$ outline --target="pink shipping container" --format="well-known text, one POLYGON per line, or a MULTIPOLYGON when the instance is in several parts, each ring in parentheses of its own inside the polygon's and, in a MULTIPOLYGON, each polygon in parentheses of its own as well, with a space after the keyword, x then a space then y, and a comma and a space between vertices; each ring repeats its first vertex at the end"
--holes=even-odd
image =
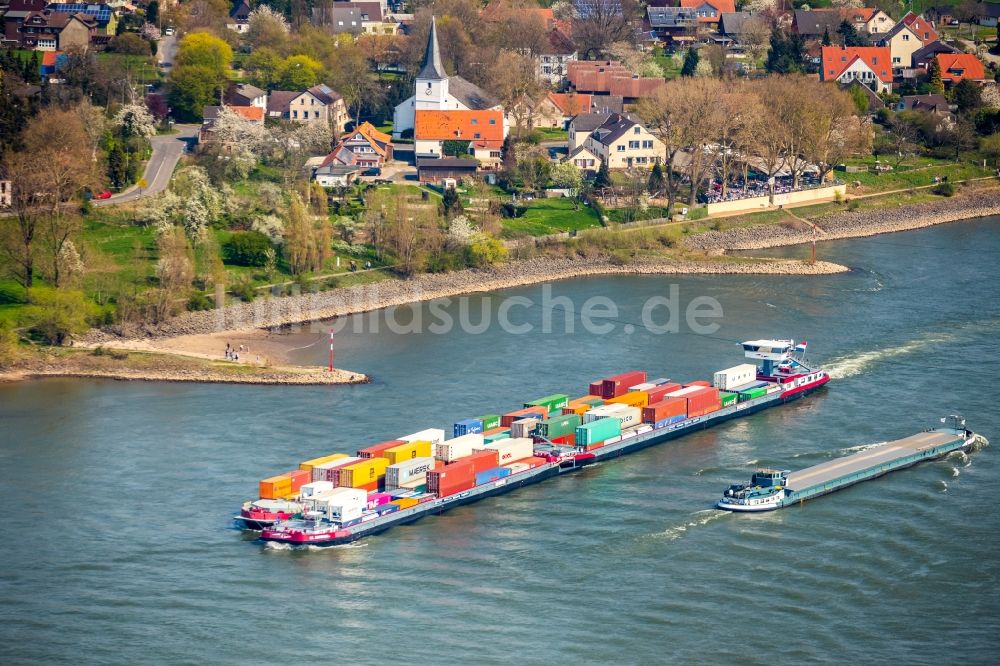
POLYGON ((367 500, 367 509, 371 509, 388 503, 392 500, 392 496, 387 493, 369 493, 367 500))
POLYGON ((645 371, 631 371, 606 378, 602 380, 601 393, 602 398, 606 400, 612 398, 622 395, 628 392, 628 387, 640 384, 646 381, 647 375, 645 371))

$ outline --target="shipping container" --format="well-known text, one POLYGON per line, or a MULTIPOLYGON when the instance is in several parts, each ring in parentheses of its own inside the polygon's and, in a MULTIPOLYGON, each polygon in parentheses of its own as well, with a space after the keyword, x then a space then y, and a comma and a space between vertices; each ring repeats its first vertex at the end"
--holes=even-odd
POLYGON ((510 429, 510 435, 514 438, 521 438, 530 437, 533 433, 535 428, 540 422, 540 420, 536 418, 525 418, 512 422, 510 429))
POLYGON ((483 424, 483 432, 499 427, 500 427, 500 415, 490 414, 477 417, 483 424))
POLYGON ((388 459, 390 464, 394 464, 418 458, 425 458, 433 456, 433 446, 429 440, 413 440, 385 450, 381 456, 388 459))
POLYGON ((330 481, 315 481, 304 484, 300 489, 300 496, 304 499, 316 496, 333 490, 335 486, 330 481))
POLYGON ((664 397, 686 397, 691 394, 695 393, 706 387, 698 386, 691 386, 689 385, 669 393, 664 397))
POLYGON ((569 400, 568 395, 562 394, 555 394, 543 397, 523 404, 524 408, 543 406, 547 408, 548 412, 556 411, 566 406, 569 400))
POLYGON ((549 441, 554 445, 569 446, 573 446, 576 444, 576 440, 575 429, 574 432, 560 437, 550 439, 549 441))
POLYGON ((547 459, 543 457, 533 457, 518 461, 525 464, 527 464, 532 469, 538 467, 547 463, 547 459))
POLYGON ((400 507, 400 510, 402 510, 418 505, 419 501, 417 499, 410 497, 393 500, 392 504, 393 503, 400 507))
POLYGON ((343 522, 359 518, 367 505, 367 494, 363 489, 349 488, 338 488, 323 497, 322 503, 317 502, 316 510, 320 510, 327 514, 327 518, 334 521, 343 522))
POLYGON ((561 437, 567 434, 575 433, 575 429, 581 424, 582 420, 581 416, 576 414, 571 414, 567 415, 562 415, 539 422, 536 431, 537 435, 551 439, 561 437))
POLYGON ((627 393, 628 387, 645 382, 647 376, 644 371, 632 371, 608 377, 602 380, 600 396, 606 400, 627 393))
POLYGON ((341 468, 359 461, 361 457, 348 457, 329 462, 315 465, 312 470, 312 481, 330 481, 336 486, 338 485, 337 480, 337 474, 341 468))
POLYGON ((475 478, 471 478, 452 482, 442 478, 441 482, 436 486, 428 485, 428 491, 437 497, 444 498, 466 491, 471 490, 475 485, 475 478))
POLYGON ((484 431, 482 419, 469 418, 456 422, 453 427, 453 437, 457 437, 468 434, 481 433, 484 431))
POLYGON ((648 404, 651 404, 662 401, 669 393, 682 388, 681 385, 673 383, 666 383, 644 392, 649 396, 648 404))
POLYGON ((704 415, 718 410, 721 406, 720 398, 718 389, 714 387, 702 387, 700 391, 691 393, 686 396, 687 400, 687 412, 688 418, 704 415))
POLYGON ((400 439, 390 440, 366 447, 357 451, 357 457, 364 459, 379 457, 383 457, 383 452, 386 450, 405 443, 404 441, 400 439))
POLYGON ((539 406, 521 409, 505 414, 501 417, 501 427, 509 428, 514 421, 524 418, 534 417, 541 420, 547 418, 548 414, 547 408, 539 406))
POLYGON ((386 458, 377 457, 365 459, 339 469, 338 481, 337 485, 341 487, 356 488, 378 482, 384 475, 389 462, 386 458))
POLYGON ((648 403, 649 397, 647 393, 640 391, 636 392, 628 392, 616 397, 607 400, 607 404, 622 404, 634 407, 645 407, 648 403))
POLYGON ((685 387, 712 387, 712 383, 705 380, 697 380, 684 384, 685 387))
POLYGON ((647 391, 656 387, 656 384, 649 382, 644 382, 628 388, 629 392, 643 391, 647 391))
POLYGON ((511 474, 511 470, 503 466, 477 473, 475 479, 475 485, 480 485, 492 482, 508 476, 511 474))
POLYGON ((619 404, 609 404, 593 408, 583 415, 582 421, 584 424, 608 417, 621 411, 628 408, 628 406, 619 404))
POLYGON ((311 472, 315 465, 321 464, 348 457, 347 454, 341 453, 336 453, 304 461, 299 465, 299 469, 311 472))
POLYGON ((434 456, 438 459, 447 462, 451 462, 470 455, 474 449, 483 448, 485 443, 483 434, 474 433, 465 435, 442 442, 435 447, 434 456))
POLYGON ((374 493, 369 493, 367 497, 367 502, 366 507, 370 510, 382 505, 387 504, 392 500, 392 496, 388 493, 384 492, 378 492, 374 493))
POLYGON ((687 400, 682 397, 680 398, 670 398, 650 405, 642 410, 642 420, 646 423, 655 424, 679 415, 683 419, 687 414, 687 400))
POLYGON ((417 441, 418 440, 429 441, 434 446, 444 441, 444 429, 428 429, 402 437, 400 439, 407 442, 417 441))
POLYGON ((620 435, 621 431, 621 422, 615 418, 603 418, 598 420, 583 424, 576 429, 576 443, 580 446, 588 446, 597 443, 602 442, 608 438, 620 435))
POLYGON ((261 480, 259 483, 259 493, 261 499, 279 499, 285 497, 291 493, 292 477, 287 473, 261 480))
POLYGON ((565 415, 575 414, 581 416, 595 406, 598 406, 604 403, 603 399, 598 398, 596 402, 592 402, 583 400, 578 400, 570 401, 567 406, 562 409, 562 414, 565 415))
POLYGON ((675 423, 685 420, 686 415, 675 415, 677 416, 672 416, 657 422, 653 424, 654 428, 662 428, 675 423))
POLYGON ((767 392, 766 388, 761 387, 759 388, 751 388, 744 391, 740 391, 738 401, 741 402, 765 396, 767 392))
POLYGON ((423 482, 426 477, 426 473, 434 469, 436 461, 433 457, 427 456, 389 465, 386 469, 385 476, 385 484, 387 489, 397 488, 401 485, 416 481, 423 482))
POLYGON ((754 364, 742 364, 715 372, 713 378, 713 385, 722 390, 729 390, 746 384, 755 380, 757 375, 757 366, 754 364))
POLYGON ((532 439, 528 438, 513 438, 486 445, 486 449, 491 449, 496 451, 498 455, 498 464, 503 465, 518 461, 524 458, 532 457, 534 452, 534 443, 532 439))
POLYGON ((720 391, 720 402, 722 407, 726 407, 736 403, 738 396, 736 393, 720 391))
POLYGON ((510 471, 512 475, 531 469, 531 467, 529 464, 522 462, 516 462, 506 466, 510 471))
POLYGON ((510 429, 498 428, 493 430, 490 434, 484 437, 484 443, 487 444, 510 438, 510 429))
POLYGON ((668 378, 659 378, 653 379, 648 381, 656 386, 661 386, 672 382, 672 380, 668 378))
POLYGON ((584 415, 584 423, 592 422, 603 418, 610 417, 618 419, 623 429, 640 424, 642 416, 640 408, 621 404, 611 404, 596 408, 584 415))
POLYGON ((396 512, 400 510, 400 508, 397 504, 389 503, 375 508, 374 511, 380 516, 396 512))
POLYGON ((603 397, 603 379, 595 382, 590 383, 588 389, 588 394, 603 397))

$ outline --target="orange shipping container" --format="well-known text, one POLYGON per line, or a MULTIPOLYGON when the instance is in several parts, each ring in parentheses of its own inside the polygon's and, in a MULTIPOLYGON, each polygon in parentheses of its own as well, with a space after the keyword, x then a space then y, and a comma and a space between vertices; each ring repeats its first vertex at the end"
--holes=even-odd
POLYGON ((619 396, 611 398, 606 401, 607 404, 623 404, 629 406, 642 408, 648 404, 649 396, 647 393, 640 391, 625 393, 619 396))
POLYGON ((347 454, 337 453, 304 461, 299 465, 299 469, 302 470, 311 471, 314 466, 328 462, 331 462, 339 459, 348 457, 347 454))
POLYGON ((686 396, 688 405, 687 409, 689 417, 701 416, 718 410, 721 406, 721 400, 718 389, 713 387, 707 387, 686 396))
POLYGON ((396 500, 392 501, 392 503, 398 505, 402 511, 402 509, 406 509, 419 504, 419 500, 412 498, 401 498, 396 500))
POLYGON ((390 462, 385 458, 377 457, 360 461, 344 467, 339 470, 338 486, 345 487, 361 488, 373 482, 377 485, 379 480, 384 477, 386 468, 390 462))
POLYGON ((685 388, 694 386, 711 387, 712 385, 711 383, 705 380, 697 380, 683 385, 685 388))
POLYGON ((670 398, 650 405, 642 409, 642 418, 643 422, 652 424, 677 416, 685 416, 687 413, 687 400, 683 397, 678 397, 674 398, 670 398))
POLYGON ((285 497, 292 493, 292 478, 289 472, 259 481, 259 493, 261 499, 277 499, 285 497))

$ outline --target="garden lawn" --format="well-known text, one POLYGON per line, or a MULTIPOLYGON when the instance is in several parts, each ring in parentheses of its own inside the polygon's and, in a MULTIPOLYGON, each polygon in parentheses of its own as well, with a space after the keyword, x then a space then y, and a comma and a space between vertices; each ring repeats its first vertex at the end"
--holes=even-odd
POLYGON ((597 213, 589 207, 579 203, 579 210, 576 210, 576 201, 568 198, 547 198, 534 200, 523 204, 527 209, 522 217, 503 220, 503 235, 508 237, 523 234, 537 236, 601 226, 597 213))

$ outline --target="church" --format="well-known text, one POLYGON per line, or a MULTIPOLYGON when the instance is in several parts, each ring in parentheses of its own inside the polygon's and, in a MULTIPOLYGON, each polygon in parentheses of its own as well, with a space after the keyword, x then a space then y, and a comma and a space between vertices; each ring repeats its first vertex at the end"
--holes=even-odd
POLYGON ((436 21, 433 17, 422 67, 416 77, 414 95, 395 107, 394 114, 393 137, 399 139, 403 132, 414 130, 416 111, 482 111, 493 110, 502 112, 503 108, 499 101, 475 85, 459 76, 447 76, 441 60, 436 27, 436 21))

